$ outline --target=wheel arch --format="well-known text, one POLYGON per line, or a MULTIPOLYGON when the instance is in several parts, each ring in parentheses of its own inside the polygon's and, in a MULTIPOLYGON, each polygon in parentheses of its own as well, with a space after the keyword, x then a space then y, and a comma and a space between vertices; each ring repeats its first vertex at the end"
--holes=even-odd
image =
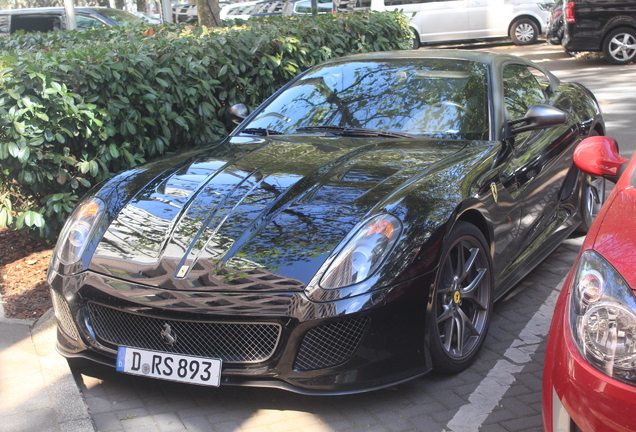
POLYGON ((518 20, 523 19, 529 19, 533 21, 537 26, 539 30, 539 34, 541 34, 545 32, 545 26, 538 17, 535 16, 531 14, 526 13, 515 16, 510 22, 508 28, 508 33, 509 35, 514 25, 518 20))
POLYGON ((494 234, 492 224, 488 223, 487 217, 482 213, 485 209, 481 211, 476 207, 471 207, 460 213, 455 221, 462 221, 470 223, 480 230, 486 240, 490 250, 489 252, 492 259, 494 248, 493 242, 494 234))
POLYGON ((622 28, 626 28, 636 32, 636 20, 626 17, 620 16, 608 21, 603 29, 602 35, 604 35, 600 39, 600 50, 602 51, 609 34, 615 30, 622 28))

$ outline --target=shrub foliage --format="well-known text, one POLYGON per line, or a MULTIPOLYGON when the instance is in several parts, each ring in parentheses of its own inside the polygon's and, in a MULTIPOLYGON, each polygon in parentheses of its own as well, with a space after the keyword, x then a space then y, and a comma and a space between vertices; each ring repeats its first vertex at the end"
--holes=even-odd
POLYGON ((312 17, 273 17, 234 23, 230 26, 214 29, 178 26, 98 29, 86 32, 64 32, 19 34, 0 39, 0 225, 32 230, 43 237, 54 238, 79 197, 93 185, 121 171, 169 152, 206 143, 227 135, 224 117, 226 108, 239 102, 254 108, 298 73, 326 59, 353 53, 409 48, 411 35, 407 21, 401 13, 364 13, 328 14, 312 17))

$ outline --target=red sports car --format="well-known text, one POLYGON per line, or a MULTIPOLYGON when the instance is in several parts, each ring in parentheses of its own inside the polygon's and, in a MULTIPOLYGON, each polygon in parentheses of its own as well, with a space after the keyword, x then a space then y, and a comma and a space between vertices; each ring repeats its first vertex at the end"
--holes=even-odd
POLYGON ((636 306, 636 174, 636 156, 630 161, 619 157, 616 142, 609 138, 600 136, 586 139, 578 146, 574 155, 575 163, 584 173, 618 182, 588 233, 576 263, 567 278, 557 304, 550 331, 545 359, 543 390, 543 419, 546 432, 607 431, 636 431, 636 306))

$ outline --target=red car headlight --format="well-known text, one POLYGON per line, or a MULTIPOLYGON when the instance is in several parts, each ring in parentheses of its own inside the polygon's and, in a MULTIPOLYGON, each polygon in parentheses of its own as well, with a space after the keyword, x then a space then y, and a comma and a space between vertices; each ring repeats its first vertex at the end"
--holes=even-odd
POLYGON ((636 298, 633 291, 613 266, 595 251, 588 250, 583 253, 576 271, 570 297, 570 324, 572 335, 580 353, 590 364, 609 376, 632 385, 636 385, 636 298))

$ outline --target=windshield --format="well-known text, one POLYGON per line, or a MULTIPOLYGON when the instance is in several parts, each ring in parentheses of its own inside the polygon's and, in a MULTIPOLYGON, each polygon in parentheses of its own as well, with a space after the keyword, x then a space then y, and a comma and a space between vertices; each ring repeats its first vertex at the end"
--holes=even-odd
POLYGON ((91 9, 121 26, 127 26, 134 25, 145 24, 144 20, 132 14, 122 10, 106 8, 101 9, 91 9))
POLYGON ((261 129, 283 134, 307 133, 307 128, 322 126, 369 129, 440 138, 459 139, 488 139, 487 69, 484 64, 454 59, 398 59, 387 61, 363 61, 332 63, 316 68, 296 82, 271 102, 250 122, 241 129, 261 129))

